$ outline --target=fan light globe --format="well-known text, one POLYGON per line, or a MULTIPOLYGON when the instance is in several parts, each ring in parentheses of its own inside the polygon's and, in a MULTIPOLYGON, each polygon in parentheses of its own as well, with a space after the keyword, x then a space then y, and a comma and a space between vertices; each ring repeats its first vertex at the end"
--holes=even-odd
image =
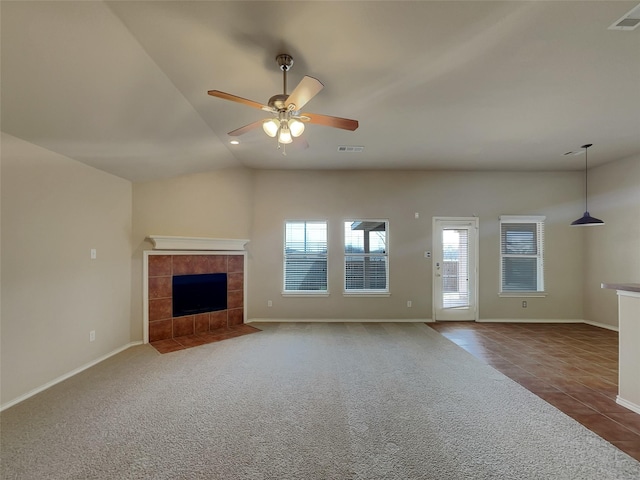
POLYGON ((291 132, 286 122, 283 122, 282 126, 281 126, 278 139, 279 143, 284 144, 289 144, 293 142, 291 132))
POLYGON ((279 126, 277 121, 274 119, 271 119, 264 121, 262 125, 264 132, 270 137, 275 137, 278 131, 279 126))
POLYGON ((304 131, 305 127, 304 123, 300 121, 295 119, 291 119, 289 122, 289 128, 292 136, 295 137, 299 137, 304 131))

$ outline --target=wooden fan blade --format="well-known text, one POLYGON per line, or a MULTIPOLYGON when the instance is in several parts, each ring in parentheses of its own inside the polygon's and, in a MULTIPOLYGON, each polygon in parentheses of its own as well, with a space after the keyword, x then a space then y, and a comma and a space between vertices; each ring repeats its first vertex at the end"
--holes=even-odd
POLYGON ((254 108, 261 109, 265 108, 270 109, 266 105, 234 95, 224 92, 216 90, 211 90, 207 92, 209 95, 223 99, 232 101, 246 105, 254 108))
POLYGON ((264 121, 265 120, 260 120, 253 122, 244 126, 234 130, 228 133, 229 136, 239 136, 261 126, 264 121))
POLYGON ((286 100, 286 106, 291 110, 298 111, 320 91, 323 89, 324 85, 317 79, 309 76, 305 76, 296 87, 286 100))
POLYGON ((360 123, 356 120, 311 113, 300 113, 300 119, 304 121, 308 121, 309 123, 322 125, 337 128, 353 131, 357 129, 360 123))

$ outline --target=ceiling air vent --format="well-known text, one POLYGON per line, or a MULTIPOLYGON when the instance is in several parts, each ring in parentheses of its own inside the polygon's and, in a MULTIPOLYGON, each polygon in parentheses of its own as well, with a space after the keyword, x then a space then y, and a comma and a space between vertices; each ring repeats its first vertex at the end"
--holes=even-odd
POLYGON ((349 153, 354 153, 361 152, 364 150, 364 146, 338 146, 338 152, 349 153))
POLYGON ((608 29, 613 30, 619 30, 628 31, 633 30, 640 25, 640 4, 639 4, 626 14, 618 20, 611 25, 608 29))

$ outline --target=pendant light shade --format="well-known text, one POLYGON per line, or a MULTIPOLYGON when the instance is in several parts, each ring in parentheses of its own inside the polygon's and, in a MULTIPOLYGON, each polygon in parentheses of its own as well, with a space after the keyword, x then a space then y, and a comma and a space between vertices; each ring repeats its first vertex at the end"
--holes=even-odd
POLYGON ((591 216, 589 212, 587 207, 588 191, 587 192, 588 185, 588 181, 587 156, 587 152, 588 148, 592 146, 592 144, 586 144, 581 147, 585 149, 585 211, 582 217, 572 222, 570 226, 593 226, 604 225, 604 221, 597 218, 591 216))
POLYGON ((582 217, 576 220, 571 223, 572 226, 589 226, 604 225, 604 221, 591 216, 589 212, 585 211, 582 217))

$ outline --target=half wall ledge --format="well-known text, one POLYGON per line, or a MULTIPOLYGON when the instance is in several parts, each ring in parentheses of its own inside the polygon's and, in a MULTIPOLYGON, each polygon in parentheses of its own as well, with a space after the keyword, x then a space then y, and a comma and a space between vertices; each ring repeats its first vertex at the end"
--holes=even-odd
POLYGON ((250 241, 247 239, 225 239, 200 237, 166 236, 150 235, 146 238, 153 244, 153 250, 179 250, 202 251, 245 251, 245 245, 250 241))

